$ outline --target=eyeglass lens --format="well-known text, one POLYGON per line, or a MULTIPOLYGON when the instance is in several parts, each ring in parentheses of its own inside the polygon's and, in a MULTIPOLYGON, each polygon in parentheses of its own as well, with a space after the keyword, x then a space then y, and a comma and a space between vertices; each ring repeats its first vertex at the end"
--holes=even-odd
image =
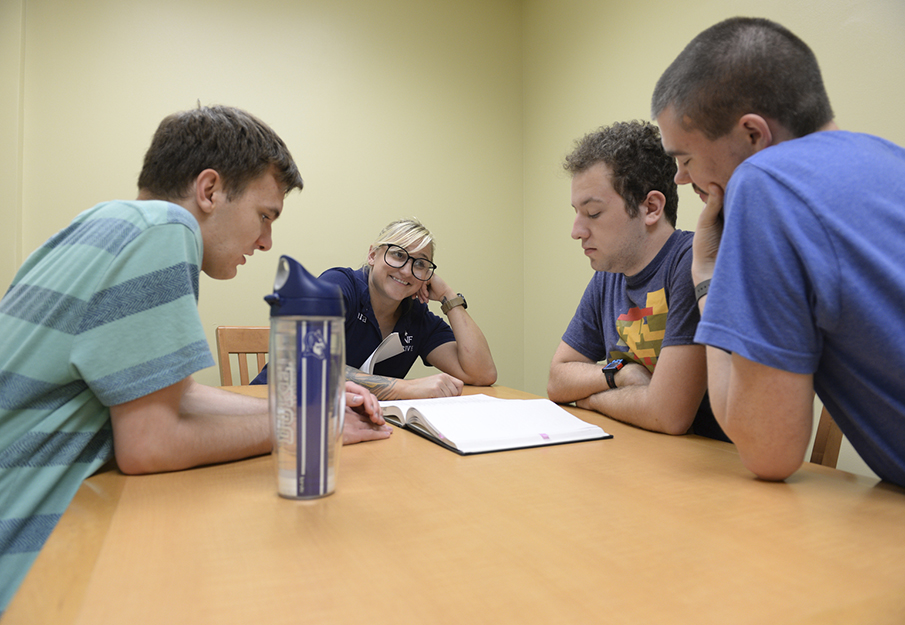
POLYGON ((389 244, 385 252, 385 262, 390 266, 396 268, 403 268, 410 258, 412 259, 412 272, 415 277, 423 281, 427 280, 431 277, 436 266, 431 262, 425 259, 411 257, 405 249, 400 246, 389 244))

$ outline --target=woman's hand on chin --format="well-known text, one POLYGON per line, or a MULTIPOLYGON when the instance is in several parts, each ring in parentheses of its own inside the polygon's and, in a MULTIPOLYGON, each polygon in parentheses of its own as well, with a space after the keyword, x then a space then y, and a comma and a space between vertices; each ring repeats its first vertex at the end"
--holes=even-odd
POLYGON ((418 294, 419 300, 425 303, 429 300, 438 301, 442 301, 444 297, 451 298, 456 296, 456 293, 450 288, 446 282, 435 273, 429 281, 425 283, 423 288, 418 294), (424 298, 421 297, 423 292, 424 298))

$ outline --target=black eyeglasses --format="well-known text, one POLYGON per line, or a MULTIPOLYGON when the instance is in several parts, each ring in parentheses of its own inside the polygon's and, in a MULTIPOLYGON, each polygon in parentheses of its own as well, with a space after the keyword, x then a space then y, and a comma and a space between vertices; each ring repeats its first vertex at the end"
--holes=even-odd
POLYGON ((410 259, 412 260, 412 274, 418 279, 422 281, 427 281, 432 277, 433 273, 437 266, 429 260, 412 257, 403 247, 392 244, 387 244, 384 256, 384 260, 390 267, 397 268, 403 268, 410 259))

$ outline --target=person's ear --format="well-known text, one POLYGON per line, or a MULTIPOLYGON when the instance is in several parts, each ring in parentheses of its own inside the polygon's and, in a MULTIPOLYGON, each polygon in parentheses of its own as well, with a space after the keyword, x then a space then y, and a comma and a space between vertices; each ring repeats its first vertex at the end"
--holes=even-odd
POLYGON ((739 134, 755 153, 756 152, 773 145, 774 139, 773 132, 767 120, 762 116, 755 114, 746 114, 739 119, 737 128, 739 134))
POLYGON ((653 189, 640 204, 639 209, 641 216, 645 221, 645 225, 653 225, 662 218, 665 207, 666 200, 665 195, 661 192, 653 189))
POLYGON ((196 178, 194 188, 194 199, 201 211, 206 214, 212 213, 216 204, 215 193, 221 190, 222 180, 218 172, 212 169, 204 169, 196 178))
POLYGON ((377 249, 373 246, 369 246, 369 250, 367 258, 367 262, 369 266, 373 267, 374 266, 378 247, 377 249))

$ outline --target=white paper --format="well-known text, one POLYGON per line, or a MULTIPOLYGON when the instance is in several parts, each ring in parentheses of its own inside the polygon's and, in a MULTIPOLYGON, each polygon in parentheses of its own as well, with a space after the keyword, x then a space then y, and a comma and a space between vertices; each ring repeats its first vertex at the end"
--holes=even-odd
POLYGON ((374 367, 380 362, 403 352, 403 347, 397 331, 393 332, 385 338, 363 364, 360 368, 364 373, 373 374, 374 367))

